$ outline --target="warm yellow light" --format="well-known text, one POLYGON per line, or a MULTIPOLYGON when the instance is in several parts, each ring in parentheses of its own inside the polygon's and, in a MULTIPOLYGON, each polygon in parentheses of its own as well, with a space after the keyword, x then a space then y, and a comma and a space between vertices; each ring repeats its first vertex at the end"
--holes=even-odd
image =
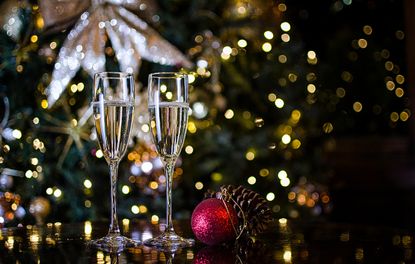
POLYGON ((291 141, 291 136, 287 134, 284 134, 281 139, 282 143, 285 144, 289 144, 291 141))
POLYGON ((371 35, 373 30, 372 31, 372 27, 369 25, 365 25, 363 28, 363 32, 367 35, 371 35))
POLYGON ((308 84, 307 87, 307 91, 310 93, 315 93, 316 89, 316 86, 313 84, 308 84))
POLYGON ((295 109, 296 110, 293 110, 291 114, 291 118, 296 121, 298 121, 301 117, 301 112, 299 110, 295 109))
POLYGON ((28 169, 25 173, 25 177, 28 178, 32 178, 33 174, 33 171, 29 170, 28 169))
POLYGON ((289 178, 284 178, 280 180, 280 182, 281 186, 286 187, 290 185, 290 181, 289 178))
POLYGON ((280 98, 279 98, 275 100, 275 104, 277 108, 282 108, 284 105, 284 101, 280 98))
POLYGON ((12 132, 12 136, 16 139, 20 139, 22 136, 22 132, 20 130, 16 129, 15 128, 12 132))
POLYGON ((288 76, 289 81, 292 82, 296 82, 298 77, 296 74, 292 73, 291 72, 288 76))
POLYGON ((90 235, 92 232, 92 223, 89 221, 85 221, 84 226, 84 231, 85 235, 90 235))
POLYGON ((90 189, 92 186, 92 182, 90 180, 86 179, 83 184, 85 187, 85 188, 90 189))
POLYGON ((389 61, 386 61, 384 67, 385 65, 385 69, 389 71, 392 71, 394 69, 394 65, 393 62, 389 61))
POLYGON ((193 121, 189 121, 188 124, 188 131, 191 133, 196 133, 197 129, 195 123, 193 121))
POLYGON ((281 4, 278 4, 278 10, 282 12, 285 12, 287 10, 287 6, 283 3, 279 3, 281 4))
POLYGON ((202 182, 197 182, 195 183, 195 187, 198 191, 199 190, 203 189, 203 185, 204 186, 202 182))
POLYGON ((309 60, 310 58, 312 60, 316 58, 316 54, 315 51, 311 50, 307 52, 307 56, 309 60))
POLYGON ((101 151, 100 149, 96 151, 95 156, 98 158, 102 158, 103 156, 103 154, 102 149, 101 151))
POLYGON ((274 35, 271 31, 265 31, 264 33, 264 37, 269 40, 273 39, 274 35))
POLYGON ((255 158, 255 153, 252 151, 248 151, 245 156, 246 159, 250 161, 254 160, 255 158))
POLYGON ((228 60, 230 58, 230 54, 227 54, 223 53, 222 52, 221 57, 223 60, 228 60))
POLYGON ((281 63, 286 63, 287 61, 287 56, 283 54, 278 56, 278 61, 281 63))
POLYGON ((355 254, 355 259, 359 261, 359 262, 364 259, 364 249, 362 248, 357 248, 355 254))
POLYGON ((286 171, 284 170, 280 170, 277 175, 280 180, 288 177, 288 175, 286 171))
POLYGON ((31 42, 34 43, 38 41, 38 36, 36 35, 32 35, 30 39, 31 42))
POLYGON ((397 112, 393 112, 390 114, 390 118, 392 122, 397 122, 399 119, 399 114, 397 112))
POLYGON ((123 218, 122 221, 123 226, 124 226, 128 227, 130 223, 130 220, 125 218, 123 218))
POLYGON ((363 107, 362 103, 361 103, 357 101, 353 104, 353 110, 356 112, 361 112, 363 107))
POLYGON ((53 195, 57 198, 61 197, 62 193, 63 192, 59 189, 55 189, 53 193, 53 195))
POLYGON ((406 112, 404 111, 400 113, 400 117, 401 121, 407 121, 409 117, 409 114, 406 112))
POLYGON ((185 152, 190 155, 191 154, 193 153, 193 147, 190 145, 189 145, 185 147, 185 152))
POLYGON ((225 54, 230 55, 232 52, 232 48, 229 46, 225 46, 222 50, 222 54, 225 54))
POLYGON ((43 99, 41 102, 41 106, 43 109, 47 109, 48 107, 48 103, 46 99, 43 99))
POLYGON ((49 187, 49 188, 46 189, 46 194, 51 195, 53 194, 53 189, 49 187))
POLYGON ((264 44, 263 42, 262 49, 264 52, 270 52, 272 50, 272 46, 271 43, 267 42, 265 42, 264 44))
POLYGON ((301 145, 301 141, 297 139, 293 140, 291 144, 292 144, 292 148, 295 149, 299 149, 301 145))
POLYGON ((366 48, 368 43, 367 42, 365 39, 359 39, 358 42, 358 46, 363 49, 366 48))
POLYGON ((283 22, 280 24, 280 28, 284 31, 286 32, 290 31, 291 27, 291 25, 287 22, 283 22))
POLYGON ((136 214, 140 213, 139 208, 137 205, 133 205, 131 208, 131 212, 134 214, 136 214))
POLYGON ((130 191, 130 187, 126 185, 123 185, 121 190, 123 194, 128 194, 130 191))
POLYGON ((225 113, 224 115, 226 119, 232 119, 234 116, 234 111, 232 109, 228 109, 225 113))
POLYGON ((139 212, 142 213, 146 213, 148 210, 146 206, 144 205, 140 205, 139 208, 139 212))
POLYGON ((265 177, 269 175, 269 170, 265 168, 263 168, 259 171, 259 175, 262 177, 265 177))
POLYGON ((256 183, 256 178, 253 176, 249 176, 247 180, 248 184, 253 185, 256 183))
POLYGON ((188 77, 188 81, 190 84, 194 82, 196 79, 196 78, 193 74, 189 74, 188 77))
POLYGON ((390 91, 394 90, 395 88, 395 83, 392 81, 387 81, 386 84, 386 88, 390 91))
POLYGON ((248 45, 247 41, 243 39, 239 39, 237 43, 239 47, 244 48, 248 45))
POLYGON ((353 81, 353 76, 350 72, 346 71, 344 71, 341 73, 341 77, 345 82, 349 82, 349 83, 353 81))
POLYGON ((397 83, 399 84, 403 84, 405 81, 405 77, 402 75, 400 74, 395 77, 397 78, 395 78, 397 83))
POLYGON ((80 82, 82 83, 78 83, 77 86, 77 88, 79 92, 83 91, 85 87, 84 83, 80 82))
POLYGON ((266 195, 266 199, 269 201, 273 201, 275 198, 275 194, 271 192, 266 195))
POLYGON ((272 93, 271 93, 269 94, 268 95, 268 100, 272 102, 276 102, 275 101, 277 98, 276 94, 272 93))
POLYGON ((73 93, 77 92, 78 89, 76 84, 72 84, 70 88, 71 92, 73 93))
POLYGON ((404 95, 404 90, 401 88, 397 88, 395 91, 395 95, 400 98, 401 97, 404 95))
POLYGON ((336 89, 336 94, 339 98, 343 98, 346 94, 346 90, 344 88, 340 87, 336 89))
POLYGON ((156 215, 152 215, 151 218, 151 223, 153 224, 157 224, 159 221, 159 217, 156 215))
POLYGON ((92 205, 91 201, 89 200, 85 200, 84 205, 86 208, 90 208, 92 205))
POLYGON ((289 34, 285 33, 281 35, 281 40, 284 42, 289 42, 290 41, 290 37, 289 34))
POLYGON ((160 87, 160 91, 161 93, 165 93, 167 90, 167 86, 164 84, 163 83, 160 87))
POLYGON ((149 132, 150 128, 148 124, 144 124, 141 126, 141 130, 145 133, 149 132))
POLYGON ((221 173, 219 173, 215 172, 217 173, 212 173, 211 177, 213 181, 218 182, 222 181, 223 177, 221 173))
POLYGON ((288 250, 286 251, 284 251, 283 256, 284 261, 287 262, 291 262, 292 258, 292 252, 288 250))
POLYGON ((159 186, 159 184, 155 181, 151 181, 149 184, 150 188, 154 190, 156 190, 159 186))
POLYGON ((333 131, 334 127, 332 123, 328 122, 327 122, 323 124, 323 131, 328 134, 329 133, 331 133, 333 131))
POLYGON ((38 165, 39 160, 36 158, 31 158, 31 164, 35 166, 38 165))

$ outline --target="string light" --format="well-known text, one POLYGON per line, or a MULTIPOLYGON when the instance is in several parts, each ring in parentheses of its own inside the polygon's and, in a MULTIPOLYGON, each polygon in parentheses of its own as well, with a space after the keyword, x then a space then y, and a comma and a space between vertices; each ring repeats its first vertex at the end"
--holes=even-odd
POLYGON ((225 113, 224 115, 226 119, 232 119, 234 116, 234 111, 232 109, 228 109, 225 113))
POLYGON ((253 185, 256 183, 256 178, 253 176, 249 176, 247 180, 248 184, 253 185))
POLYGON ((273 192, 269 192, 266 196, 266 199, 269 201, 273 201, 275 198, 275 194, 273 192))
POLYGON ((204 186, 202 182, 198 181, 200 182, 196 182, 195 184, 195 188, 198 190, 204 189, 203 188, 204 186))
POLYGON ((239 47, 243 48, 247 47, 248 44, 246 40, 244 39, 239 39, 237 43, 239 47))
POLYGON ((273 39, 274 35, 271 31, 265 31, 264 33, 264 37, 269 40, 273 39))
POLYGON ((291 30, 291 25, 287 22, 283 22, 280 24, 280 27, 283 31, 287 32, 291 30))

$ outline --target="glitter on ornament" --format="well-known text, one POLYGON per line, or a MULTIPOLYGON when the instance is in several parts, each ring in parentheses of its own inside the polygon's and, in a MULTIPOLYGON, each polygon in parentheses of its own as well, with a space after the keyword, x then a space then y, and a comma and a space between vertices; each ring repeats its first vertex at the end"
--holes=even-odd
POLYGON ((231 204, 222 200, 214 198, 204 200, 196 206, 192 214, 191 221, 191 227, 197 239, 208 245, 215 245, 234 240, 237 236, 237 232, 236 227, 238 223, 237 213, 233 208, 231 204))

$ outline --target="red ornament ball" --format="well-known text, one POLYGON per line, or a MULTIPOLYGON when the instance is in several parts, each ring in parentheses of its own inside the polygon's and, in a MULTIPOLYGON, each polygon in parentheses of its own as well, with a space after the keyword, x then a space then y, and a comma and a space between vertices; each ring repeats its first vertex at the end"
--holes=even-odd
POLYGON ((196 206, 192 214, 191 221, 191 225, 193 232, 197 239, 206 244, 211 245, 215 245, 232 240, 236 238, 236 233, 235 228, 237 228, 238 222, 237 213, 230 203, 214 198, 210 198, 204 200, 196 206))

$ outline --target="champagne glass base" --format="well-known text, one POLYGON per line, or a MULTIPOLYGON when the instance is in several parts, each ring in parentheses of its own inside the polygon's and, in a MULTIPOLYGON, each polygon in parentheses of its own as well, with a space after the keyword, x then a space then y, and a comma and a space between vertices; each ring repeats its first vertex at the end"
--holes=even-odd
POLYGON ((174 232, 165 232, 160 235, 154 238, 144 241, 144 245, 146 246, 155 248, 163 251, 172 252, 177 251, 178 249, 195 246, 194 245, 196 240, 192 239, 187 239, 182 237, 178 235, 174 232))
POLYGON ((106 252, 113 253, 119 253, 123 251, 128 248, 132 248, 140 246, 141 242, 133 240, 123 236, 116 234, 108 234, 107 236, 100 238, 96 240, 93 240, 88 243, 88 246, 96 248, 106 252))

